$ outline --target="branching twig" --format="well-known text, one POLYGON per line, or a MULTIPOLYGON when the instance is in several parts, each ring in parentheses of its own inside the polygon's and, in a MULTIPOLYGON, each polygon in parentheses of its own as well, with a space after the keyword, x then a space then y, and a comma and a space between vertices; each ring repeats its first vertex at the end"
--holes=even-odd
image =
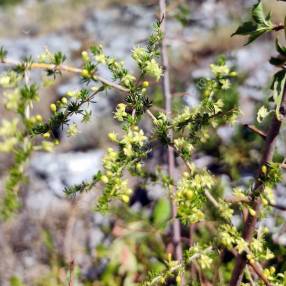
MULTIPOLYGON (((81 74, 83 70, 79 68, 74 67, 65 65, 58 65, 42 63, 31 63, 29 66, 30 69, 39 69, 46 70, 63 71, 77 74, 81 74)), ((93 74, 93 79, 98 81, 101 82, 106 85, 114 88, 123 92, 128 92, 128 89, 120 85, 110 81, 100 76, 93 74)), ((13 66, 15 67, 21 64, 21 63, 14 60, 6 59, 0 62, 0 63, 9 66, 13 66)))
POLYGON ((251 125, 245 124, 244 126, 255 133, 262 137, 264 139, 265 139, 267 135, 262 131, 253 125, 251 125))
POLYGON ((252 267, 254 271, 257 275, 265 284, 265 285, 269 286, 273 286, 272 285, 268 280, 266 276, 264 275, 261 265, 257 263, 256 262, 252 263, 249 261, 248 260, 248 264, 252 267))
POLYGON ((74 260, 73 259, 70 263, 69 272, 70 272, 69 275, 69 279, 68 286, 74 286, 74 260))
MULTIPOLYGON (((243 233, 243 237, 247 242, 251 241, 254 234, 256 224, 258 215, 261 207, 261 200, 259 195, 257 195, 257 191, 259 193, 263 192, 263 183, 259 179, 262 173, 262 166, 266 164, 272 160, 276 139, 279 134, 281 128, 282 122, 278 119, 276 114, 274 114, 272 120, 271 124, 267 133, 265 140, 265 144, 263 153, 255 183, 250 203, 251 207, 255 210, 255 215, 248 214, 243 233)), ((246 264, 247 264, 247 259, 244 253, 237 255, 235 266, 233 270, 232 276, 229 286, 240 286, 241 282, 246 264)), ((281 115, 285 117, 286 93, 286 89, 284 86, 284 90, 282 98, 280 110, 281 115)))
MULTIPOLYGON (((172 99, 170 87, 169 68, 169 64, 168 60, 166 39, 163 35, 161 51, 162 57, 162 62, 164 70, 164 74, 162 83, 163 85, 163 91, 165 99, 165 108, 166 114, 170 120, 171 116, 172 110, 172 99)), ((175 256, 177 260, 181 261, 183 257, 181 242, 180 240, 181 236, 180 223, 177 217, 177 208, 175 203, 172 198, 172 207, 173 229, 173 242, 175 249, 175 256)), ((172 179, 174 177, 175 161, 174 151, 172 147, 168 146, 168 165, 169 175, 172 179)), ((166 22, 165 18, 166 12, 166 0, 160 0, 160 9, 162 22, 161 27, 163 34, 164 34, 166 30, 166 22)), ((172 141, 173 134, 170 129, 169 135, 172 141)), ((175 192, 175 189, 172 191, 175 192)))

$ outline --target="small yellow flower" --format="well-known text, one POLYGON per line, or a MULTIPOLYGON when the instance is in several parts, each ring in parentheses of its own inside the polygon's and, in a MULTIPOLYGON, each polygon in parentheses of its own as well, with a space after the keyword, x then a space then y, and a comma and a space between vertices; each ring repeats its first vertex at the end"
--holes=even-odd
POLYGON ((99 63, 105 64, 106 62, 106 58, 104 54, 100 54, 95 56, 95 60, 99 63))
POLYGON ((114 142, 118 141, 117 140, 117 134, 113 132, 110 132, 108 135, 109 139, 114 142))
POLYGON ((267 172, 267 166, 265 165, 263 165, 261 169, 261 171, 265 176, 267 172))
POLYGON ((249 208, 249 212, 251 216, 255 216, 256 215, 256 211, 251 208, 249 208))
POLYGON ((132 56, 135 61, 139 63, 142 63, 145 59, 147 57, 147 53, 145 49, 146 48, 138 47, 136 48, 132 51, 132 56))
POLYGON ((53 102, 51 105, 50 103, 50 108, 52 112, 56 112, 57 111, 57 107, 53 102))
POLYGON ((90 74, 88 70, 84 69, 83 69, 81 73, 81 76, 85 78, 89 78, 90 76, 90 74))
POLYGON ((47 132, 43 134, 43 137, 46 138, 50 138, 50 134, 51 133, 47 132))
POLYGON ((63 97, 61 100, 61 101, 63 104, 67 104, 68 102, 68 101, 66 97, 63 97))
POLYGON ((121 194, 121 200, 126 203, 128 203, 130 199, 128 195, 123 194, 122 196, 121 194))
POLYGON ((142 84, 143 87, 145 88, 149 87, 149 82, 148 81, 144 81, 142 84))
POLYGON ((152 76, 158 81, 160 78, 162 74, 162 70, 158 63, 154 60, 156 59, 152 59, 151 61, 147 62, 145 69, 146 73, 150 75, 151 76, 152 76))
POLYGON ((85 63, 89 61, 90 59, 87 51, 83 51, 81 54, 83 62, 85 62, 85 63))
POLYGON ((35 118, 38 122, 42 122, 43 120, 42 116, 39 114, 38 113, 35 117, 35 118))
POLYGON ((52 152, 54 148, 54 143, 47 141, 43 141, 42 144, 42 149, 47 152, 52 152))
POLYGON ((70 125, 67 131, 68 136, 70 137, 74 136, 78 134, 78 129, 76 124, 74 123, 70 125))
POLYGON ((74 97, 76 93, 77 92, 71 91, 69 91, 65 94, 70 97, 74 97))
POLYGON ((107 176, 103 175, 101 178, 101 181, 106 184, 107 184, 109 180, 107 176))

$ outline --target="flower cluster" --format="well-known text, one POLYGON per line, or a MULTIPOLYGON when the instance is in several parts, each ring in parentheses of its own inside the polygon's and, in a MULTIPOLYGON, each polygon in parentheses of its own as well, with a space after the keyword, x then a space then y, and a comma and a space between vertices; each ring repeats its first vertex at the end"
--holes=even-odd
POLYGON ((206 171, 201 171, 199 172, 194 170, 192 173, 184 173, 182 178, 178 183, 175 198, 178 208, 178 214, 181 220, 186 223, 194 223, 200 221, 204 219, 204 213, 202 209, 203 204, 206 200, 205 193, 206 190, 210 190, 214 185, 214 180, 212 176, 206 171))

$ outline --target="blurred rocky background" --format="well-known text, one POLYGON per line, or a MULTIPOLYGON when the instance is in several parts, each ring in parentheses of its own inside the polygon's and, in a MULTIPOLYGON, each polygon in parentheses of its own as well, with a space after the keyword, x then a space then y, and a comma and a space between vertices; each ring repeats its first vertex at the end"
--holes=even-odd
MULTIPOLYGON (((14 219, 0 224, 0 285, 22 285, 22 281, 28 285, 50 286, 65 285, 70 262, 74 259, 77 285, 134 285, 126 280, 123 284, 109 274, 113 272, 124 273, 126 267, 130 273, 145 265, 132 251, 136 244, 144 240, 147 244, 150 238, 144 234, 149 211, 155 207, 160 195, 159 186, 147 191, 136 188, 131 211, 123 209, 114 210, 114 217, 94 212, 97 190, 74 199, 65 198, 63 188, 89 178, 100 168, 104 149, 110 144, 106 138, 108 132, 119 128, 113 120, 111 113, 121 95, 111 92, 98 97, 92 107, 93 117, 92 122, 82 127, 80 135, 72 139, 66 137, 64 131, 59 131, 60 144, 55 153, 36 153, 28 167, 29 180, 21 193, 23 204, 21 211, 14 219), (141 236, 130 240, 128 231, 142 231, 141 236)), ((259 159, 260 139, 242 126, 256 121, 255 113, 269 95, 269 81, 274 70, 267 61, 275 52, 272 39, 267 36, 244 48, 245 38, 231 37, 241 20, 247 18, 247 11, 255 1, 206 0, 202 1, 174 1, 170 3, 167 35, 171 65, 172 90, 174 97, 175 109, 179 110, 184 104, 195 106, 200 99, 200 93, 196 83, 201 77, 210 76, 209 65, 222 55, 226 57, 228 64, 234 67, 239 74, 237 85, 226 94, 231 105, 239 102, 241 113, 239 124, 233 127, 222 127, 213 141, 202 146, 194 159, 199 166, 206 167, 221 177, 225 190, 229 188, 233 179, 241 182, 248 181, 255 172, 255 167, 259 159)), ((95 42, 103 44, 106 54, 122 59, 128 67, 136 70, 129 53, 133 47, 142 43, 150 33, 152 24, 158 15, 158 1, 114 0, 0 0, 0 45, 8 49, 10 58, 19 59, 26 55, 38 56, 47 48, 52 52, 61 51, 65 53, 69 64, 80 66, 80 52, 95 42)), ((68 91, 80 86, 80 79, 70 74, 64 74, 53 87, 41 90, 41 102, 36 108, 46 119, 49 115, 49 103, 64 95, 68 91)), ((286 6, 276 1, 264 1, 267 8, 272 10, 273 17, 277 23, 282 22, 286 6)), ((0 183, 5 179, 5 173, 10 163, 9 158, 0 157, 0 183)), ((162 105, 161 88, 153 87, 153 100, 158 106, 162 105)), ((278 194, 280 203, 286 203, 284 186, 280 186, 278 194)), ((284 156, 285 140, 280 140, 278 156, 284 156)), ((286 238, 283 229, 278 238, 282 244, 286 244, 286 238)), ((0 104, 1 119, 9 116, 0 104)), ((101 70, 102 75, 108 77, 107 71, 101 70)), ((274 226, 269 217, 267 225, 274 226)))

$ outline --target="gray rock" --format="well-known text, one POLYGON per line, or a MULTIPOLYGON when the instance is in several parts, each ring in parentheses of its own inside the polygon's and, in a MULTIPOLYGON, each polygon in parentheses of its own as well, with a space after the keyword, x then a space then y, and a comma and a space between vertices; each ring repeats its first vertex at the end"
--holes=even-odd
POLYGON ((59 197, 64 197, 63 189, 67 186, 70 186, 81 183, 83 181, 91 179, 94 174, 101 168, 101 159, 103 155, 103 151, 98 151, 80 152, 58 153, 38 153, 33 156, 30 166, 30 173, 37 177, 42 177, 46 184, 46 189, 50 191, 55 195, 59 197))
POLYGON ((1 45, 10 52, 8 56, 19 61, 22 57, 31 55, 35 58, 44 52, 45 48, 47 48, 52 52, 62 51, 69 59, 72 52, 80 49, 81 45, 79 41, 72 37, 72 35, 65 33, 53 33, 47 35, 36 37, 21 37, 14 39, 1 39, 1 45))

